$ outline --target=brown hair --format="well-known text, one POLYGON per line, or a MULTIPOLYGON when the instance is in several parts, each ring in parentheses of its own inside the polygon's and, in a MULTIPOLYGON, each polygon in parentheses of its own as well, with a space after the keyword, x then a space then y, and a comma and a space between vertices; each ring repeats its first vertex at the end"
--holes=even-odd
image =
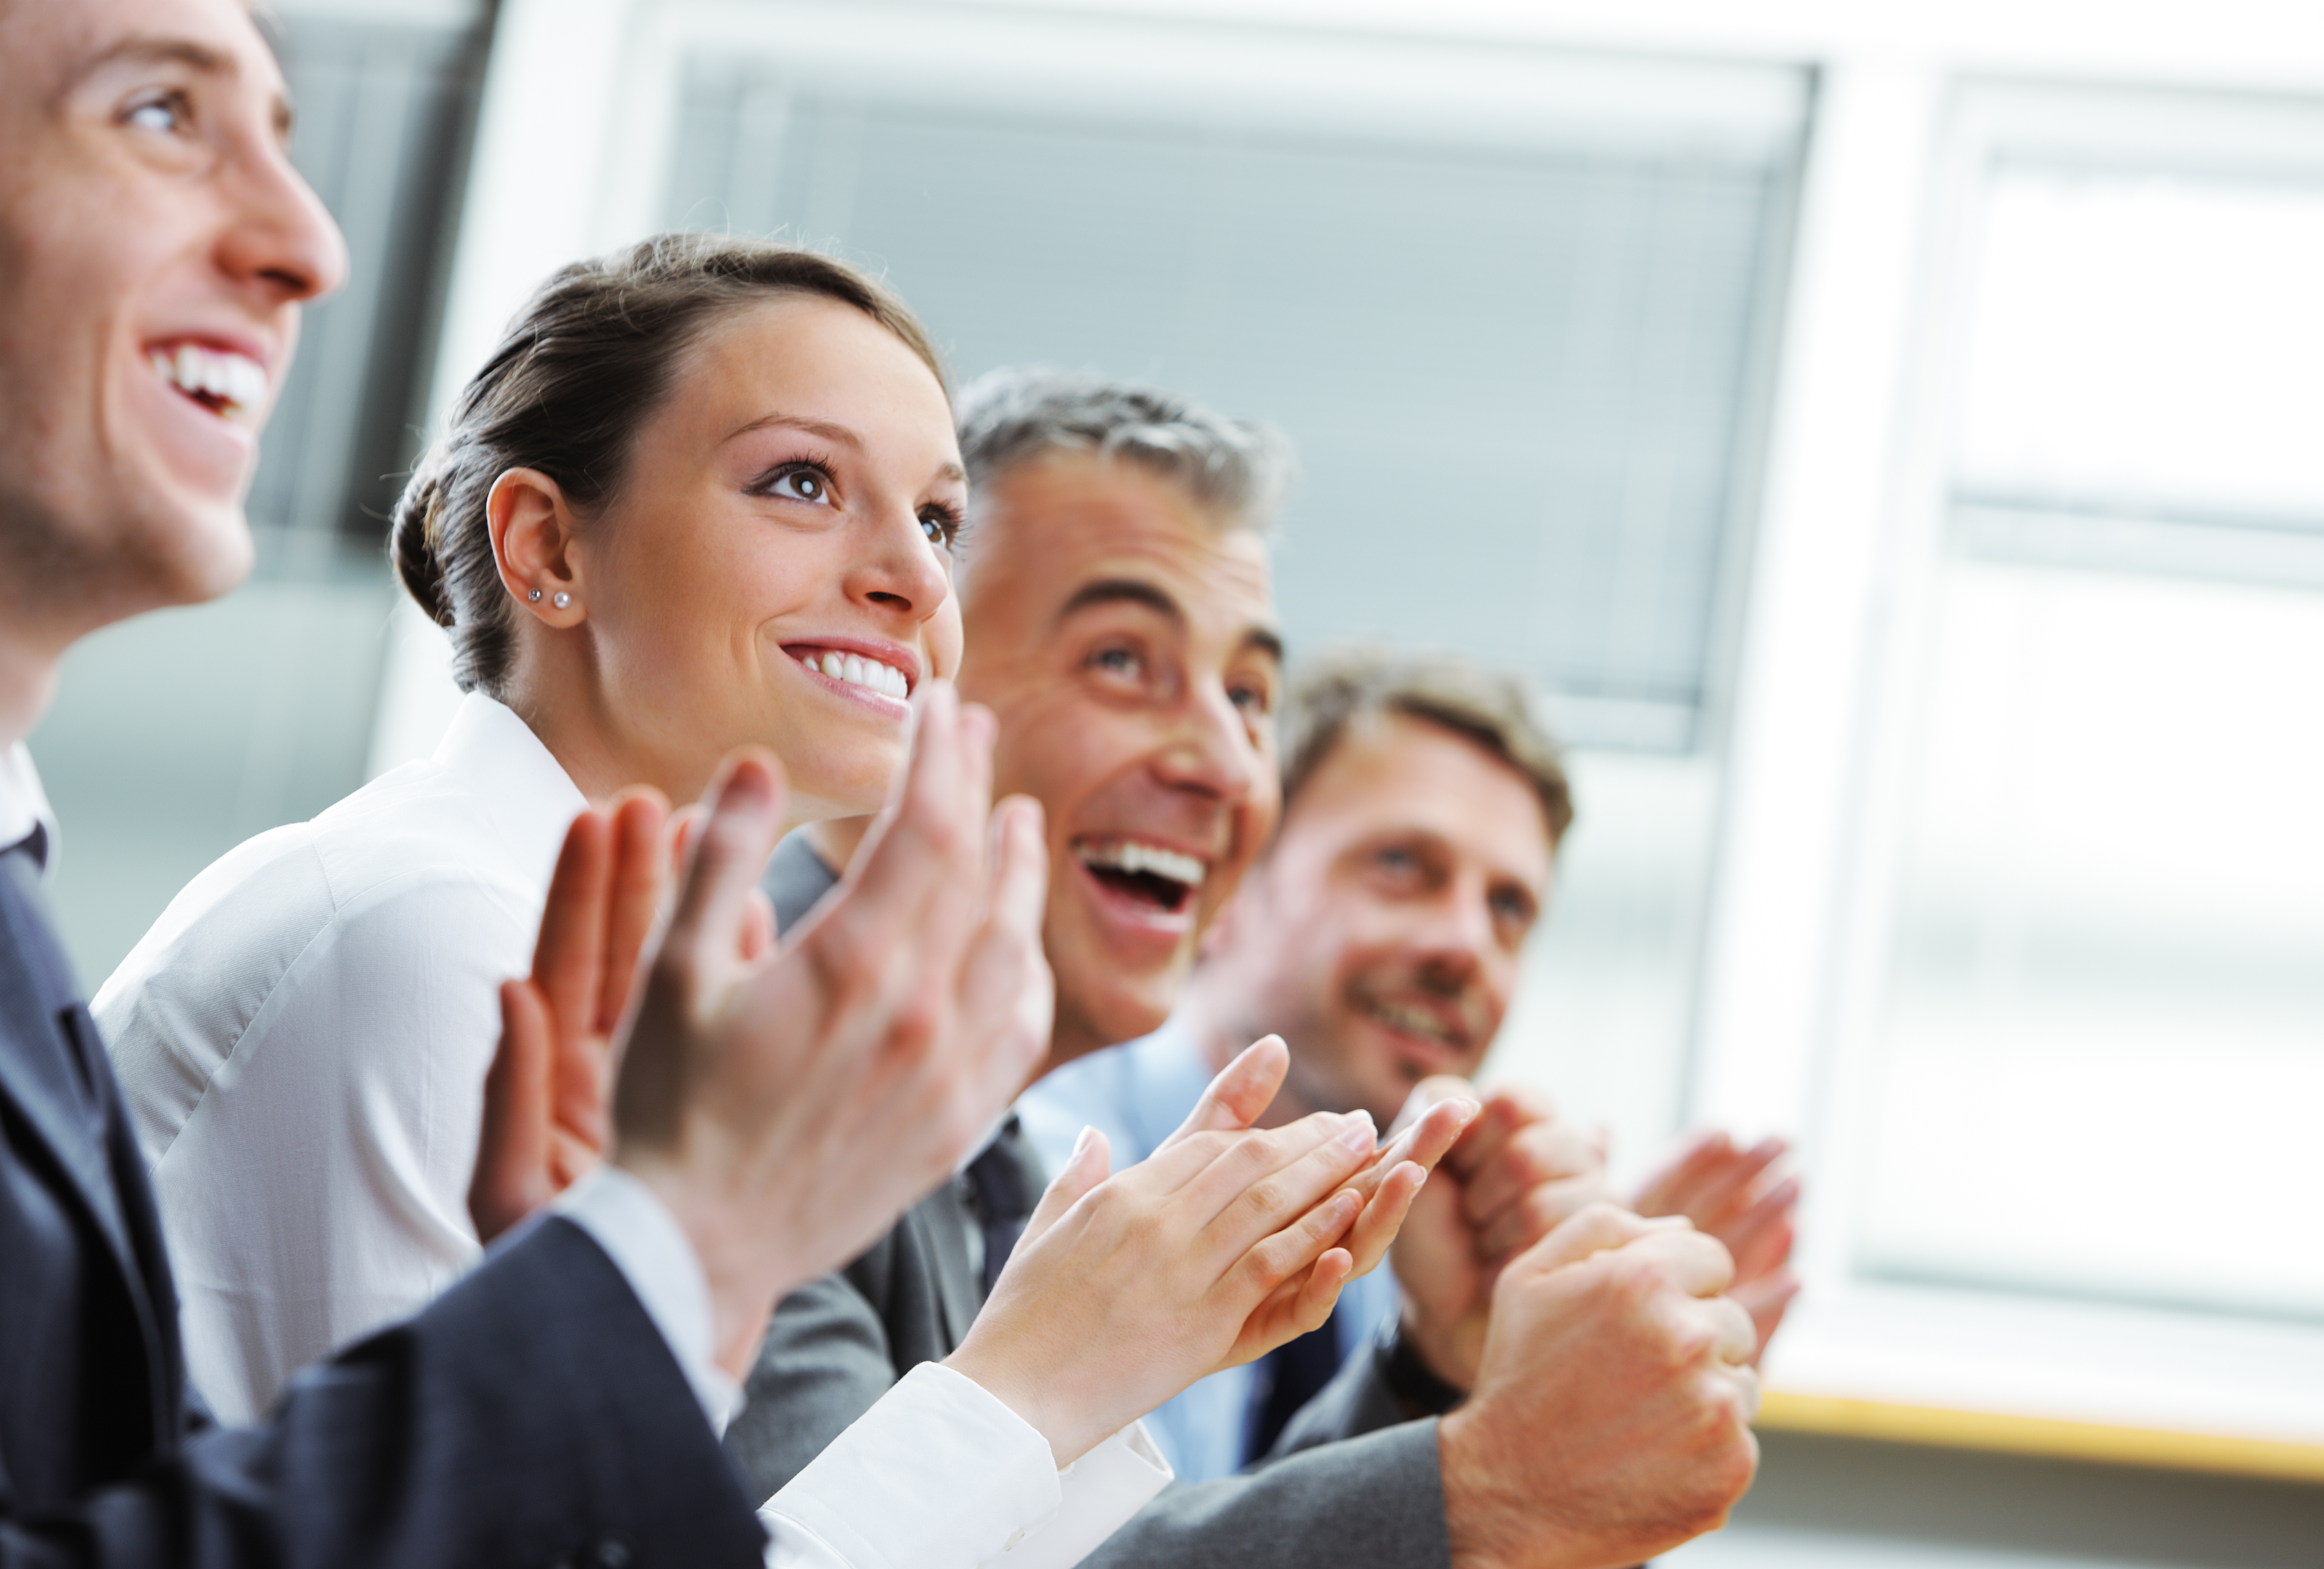
POLYGON ((594 509, 618 489, 636 433, 665 398, 678 361, 706 328, 729 311, 774 297, 814 294, 857 307, 892 333, 947 384, 941 361, 910 309, 885 286, 841 261, 788 243, 696 234, 666 234, 611 255, 564 267, 532 296, 462 395, 445 430, 417 465, 392 514, 390 549, 400 581, 426 613, 453 636, 455 677, 461 690, 496 693, 512 655, 514 622, 485 523, 485 502, 499 476, 513 468, 534 468, 553 479, 576 508, 594 509))
POLYGON ((1330 653, 1303 665, 1290 687, 1282 711, 1282 794, 1284 812, 1355 723, 1369 717, 1402 716, 1435 725, 1475 743, 1527 779, 1540 802, 1554 849, 1563 840, 1575 815, 1559 747, 1538 717, 1527 684, 1517 675, 1495 672, 1451 656, 1359 648, 1330 653))

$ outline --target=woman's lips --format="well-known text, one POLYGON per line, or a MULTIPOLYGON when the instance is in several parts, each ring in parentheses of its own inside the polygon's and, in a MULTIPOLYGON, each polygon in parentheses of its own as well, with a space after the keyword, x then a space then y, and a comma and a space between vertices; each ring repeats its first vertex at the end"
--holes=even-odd
POLYGON ((890 679, 877 686, 859 659, 856 674, 851 679, 846 665, 841 661, 839 674, 827 674, 821 665, 824 656, 840 662, 839 655, 825 655, 814 659, 793 656, 795 663, 807 679, 838 698, 886 719, 902 721, 910 712, 908 698, 894 687, 904 679, 891 665, 877 665, 872 666, 890 679))
POLYGON ((830 680, 900 701, 908 700, 913 683, 908 672, 898 664, 862 653, 824 645, 786 645, 784 650, 806 668, 830 680))

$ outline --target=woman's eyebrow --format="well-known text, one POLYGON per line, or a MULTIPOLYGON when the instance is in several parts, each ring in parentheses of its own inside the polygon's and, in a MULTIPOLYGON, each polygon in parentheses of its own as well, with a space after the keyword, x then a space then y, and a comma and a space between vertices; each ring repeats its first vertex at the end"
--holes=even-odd
POLYGON ((863 445, 862 438, 852 429, 843 425, 779 413, 767 415, 741 426, 724 438, 723 445, 759 430, 778 427, 801 430, 822 437, 826 440, 860 451, 863 445))

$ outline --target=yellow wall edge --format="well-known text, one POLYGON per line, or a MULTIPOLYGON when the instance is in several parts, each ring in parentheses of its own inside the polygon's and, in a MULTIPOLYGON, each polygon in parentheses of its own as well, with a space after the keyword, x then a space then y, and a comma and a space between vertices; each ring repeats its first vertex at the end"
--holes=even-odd
POLYGON ((1854 1437, 2174 1469, 2324 1482, 2324 1445, 2124 1427, 2015 1415, 1909 1405, 1769 1390, 1765 1395, 1757 1425, 1763 1429, 1854 1437))

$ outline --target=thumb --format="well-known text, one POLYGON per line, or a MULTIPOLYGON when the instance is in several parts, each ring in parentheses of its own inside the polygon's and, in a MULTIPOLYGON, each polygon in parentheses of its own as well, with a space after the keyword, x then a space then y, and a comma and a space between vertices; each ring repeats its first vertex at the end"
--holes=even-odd
POLYGON ((1213 1078, 1187 1118, 1162 1144, 1163 1149, 1197 1133, 1208 1131, 1239 1132, 1250 1126, 1271 1103, 1287 1073, 1288 1051, 1280 1035, 1270 1034, 1259 1039, 1241 1052, 1213 1078))
POLYGON ((1019 1244, 1019 1253, 1043 1234, 1082 1197, 1107 1179, 1110 1173, 1110 1145, 1104 1134, 1093 1126, 1085 1126, 1061 1171, 1050 1184, 1026 1225, 1019 1244))
MULTIPOLYGON (((1481 1106, 1482 1098, 1476 1087, 1469 1080, 1454 1075, 1440 1074, 1428 1077, 1415 1086, 1390 1126, 1388 1136, 1392 1138, 1410 1128, 1423 1118, 1437 1105, 1457 1098, 1464 1098, 1481 1106)), ((1463 1118, 1463 1126, 1474 1118, 1463 1118)))
POLYGON ((1664 1232, 1692 1230, 1684 1216, 1645 1218, 1609 1202, 1591 1205, 1564 1221, 1515 1261, 1529 1270, 1547 1271, 1579 1262, 1595 1253, 1619 1248, 1640 1238, 1664 1232))

